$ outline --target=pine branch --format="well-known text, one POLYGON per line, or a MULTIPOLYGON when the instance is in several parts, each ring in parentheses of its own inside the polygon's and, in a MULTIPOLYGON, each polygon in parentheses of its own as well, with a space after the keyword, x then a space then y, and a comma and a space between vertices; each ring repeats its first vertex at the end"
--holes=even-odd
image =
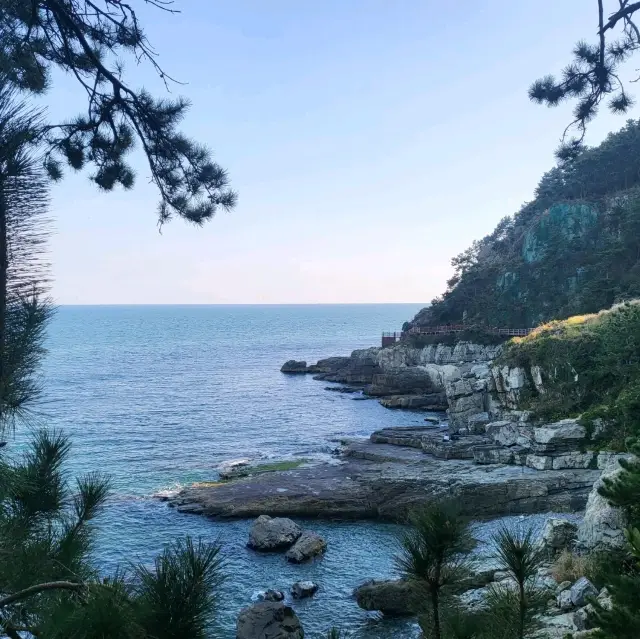
POLYGON ((42 592, 53 590, 67 590, 78 591, 87 588, 85 584, 66 581, 54 581, 35 585, 4 597, 0 599, 0 609, 18 601, 20 601, 42 592))

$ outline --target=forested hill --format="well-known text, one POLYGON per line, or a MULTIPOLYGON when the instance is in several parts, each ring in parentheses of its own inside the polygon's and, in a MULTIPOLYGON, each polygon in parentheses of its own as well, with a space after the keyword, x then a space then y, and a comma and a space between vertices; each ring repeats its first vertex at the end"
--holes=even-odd
POLYGON ((406 325, 433 325, 465 322, 474 325, 521 328, 534 326, 543 321, 601 310, 621 300, 640 297, 640 121, 630 120, 621 131, 610 135, 600 146, 587 150, 569 164, 557 166, 543 176, 535 191, 535 200, 524 205, 514 216, 503 218, 491 234, 478 241, 451 261, 455 272, 445 292, 406 325))

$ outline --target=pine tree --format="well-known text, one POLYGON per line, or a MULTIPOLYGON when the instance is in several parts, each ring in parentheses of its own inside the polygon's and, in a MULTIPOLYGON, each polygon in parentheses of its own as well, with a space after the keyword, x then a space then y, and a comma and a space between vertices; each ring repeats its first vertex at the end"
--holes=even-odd
POLYGON ((565 161, 575 159, 583 149, 583 142, 587 125, 596 115, 601 104, 607 99, 610 111, 615 114, 627 113, 634 103, 619 75, 620 67, 640 46, 640 30, 634 20, 635 13, 640 11, 640 3, 627 0, 611 1, 612 13, 605 12, 607 0, 593 0, 593 7, 596 11, 598 43, 592 44, 580 40, 573 49, 573 60, 565 67, 560 78, 548 75, 534 82, 529 89, 529 96, 533 101, 553 107, 568 99, 574 99, 576 103, 573 114, 574 118, 565 130, 562 143, 557 152, 558 160, 565 161), (572 130, 577 131, 577 136, 568 138, 567 133, 572 130))
MULTIPOLYGON (((134 171, 126 159, 137 141, 146 156, 152 180, 160 192, 159 220, 163 223, 175 215, 199 225, 211 218, 219 208, 232 208, 237 197, 229 188, 226 172, 212 160, 210 152, 203 146, 184 136, 176 129, 190 104, 184 99, 156 98, 143 89, 134 89, 126 82, 123 64, 125 58, 149 64, 166 84, 174 82, 159 64, 154 50, 148 41, 132 4, 115 0, 0 0, 0 78, 27 93, 42 94, 50 87, 54 69, 63 70, 76 80, 87 96, 86 104, 77 104, 79 115, 60 123, 48 122, 38 128, 39 140, 47 144, 46 165, 50 176, 55 179, 61 178, 63 162, 77 171, 88 165, 94 170, 90 177, 101 189, 110 190, 119 185, 128 189, 134 184, 134 171)), ((168 0, 143 0, 147 6, 173 15, 178 12, 168 0)))
MULTIPOLYGON (((102 580, 91 563, 94 540, 93 522, 107 499, 108 481, 97 473, 77 478, 74 485, 67 481, 64 466, 70 450, 69 440, 60 433, 38 432, 22 459, 11 460, 3 447, 0 464, 0 629, 11 639, 20 639, 24 634, 51 639, 102 639, 116 636, 125 639, 160 639, 205 638, 214 608, 216 591, 222 577, 218 546, 185 540, 172 544, 157 558, 153 569, 137 565, 130 576, 120 574, 102 580)), ((37 371, 43 353, 42 338, 52 309, 46 298, 47 266, 42 257, 46 233, 47 180, 37 156, 33 155, 32 134, 38 116, 15 102, 13 92, 0 86, 0 217, 4 264, 0 280, 0 426, 4 428, 22 420, 38 395, 37 371)))
POLYGON ((498 531, 493 540, 496 547, 496 558, 502 570, 506 571, 516 585, 516 590, 499 585, 490 589, 488 596, 487 628, 494 637, 511 637, 522 639, 535 628, 535 616, 545 604, 544 594, 536 583, 537 572, 544 560, 541 549, 535 543, 532 529, 521 531, 504 527, 498 531))
POLYGON ((435 502, 411 514, 409 520, 411 528, 402 541, 402 551, 396 560, 398 566, 407 578, 414 582, 417 592, 423 592, 427 601, 417 601, 419 611, 429 610, 420 621, 425 637, 439 639, 443 636, 442 617, 443 597, 447 595, 453 587, 459 585, 468 573, 468 555, 474 546, 474 540, 470 531, 469 522, 461 516, 453 504, 446 502, 435 502))

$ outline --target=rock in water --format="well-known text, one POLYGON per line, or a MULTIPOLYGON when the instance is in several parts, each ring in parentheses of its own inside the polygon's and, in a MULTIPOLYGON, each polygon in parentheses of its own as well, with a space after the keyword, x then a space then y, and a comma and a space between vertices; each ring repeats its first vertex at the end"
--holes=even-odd
POLYGON ((281 373, 296 374, 303 374, 308 372, 307 362, 305 361, 290 360, 285 362, 281 368, 281 373))
POLYGON ((255 550, 268 552, 287 549, 295 543, 302 533, 302 529, 294 522, 290 519, 286 518, 272 518, 262 514, 253 524, 250 531, 248 546, 255 550))
POLYGON ((274 602, 279 602, 284 600, 285 596, 283 592, 277 590, 269 589, 260 596, 263 601, 274 602))
POLYGON ((236 639, 304 639, 304 632, 299 619, 292 608, 281 603, 265 601, 243 609, 238 617, 236 639))
POLYGON ((570 590, 572 603, 577 607, 585 606, 588 602, 588 597, 595 597, 598 595, 598 591, 592 583, 585 577, 580 577, 573 585, 570 590))
POLYGON ((576 537, 578 526, 574 523, 565 519, 553 518, 547 521, 543 530, 540 541, 541 545, 546 549, 555 553, 571 546, 576 537))
POLYGON ((321 536, 314 532, 305 530, 292 547, 287 552, 285 556, 287 560, 293 563, 301 563, 323 553, 326 549, 327 543, 321 536))
POLYGON ((397 580, 369 581, 356 588, 354 594, 359 607, 368 611, 378 611, 389 616, 404 616, 413 614, 415 610, 412 606, 413 594, 411 585, 407 580, 397 580))
POLYGON ((295 599, 299 599, 311 597, 317 592, 319 588, 318 584, 311 581, 300 581, 293 584, 291 591, 292 595, 295 599))

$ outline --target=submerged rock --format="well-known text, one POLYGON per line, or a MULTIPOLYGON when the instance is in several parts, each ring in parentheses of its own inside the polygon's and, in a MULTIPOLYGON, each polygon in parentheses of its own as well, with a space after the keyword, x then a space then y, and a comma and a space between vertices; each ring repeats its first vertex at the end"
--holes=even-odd
POLYGON ((248 607, 242 610, 238 618, 237 625, 236 639, 304 639, 304 632, 300 621, 293 609, 281 603, 265 601, 248 607))
POLYGON ((321 536, 314 532, 305 530, 292 547, 287 552, 285 556, 287 560, 293 563, 301 563, 321 554, 326 550, 327 542, 321 536))
POLYGON ((248 546, 254 550, 263 551, 274 551, 286 549, 293 545, 302 534, 302 529, 294 522, 291 519, 279 517, 273 518, 262 514, 253 524, 250 530, 248 546))
POLYGON ((311 581, 300 581, 295 583, 294 583, 291 589, 292 596, 296 599, 301 599, 311 597, 319 590, 319 585, 311 581))
POLYGON ((261 598, 263 601, 278 602, 285 600, 285 594, 281 591, 270 589, 261 594, 261 598))

